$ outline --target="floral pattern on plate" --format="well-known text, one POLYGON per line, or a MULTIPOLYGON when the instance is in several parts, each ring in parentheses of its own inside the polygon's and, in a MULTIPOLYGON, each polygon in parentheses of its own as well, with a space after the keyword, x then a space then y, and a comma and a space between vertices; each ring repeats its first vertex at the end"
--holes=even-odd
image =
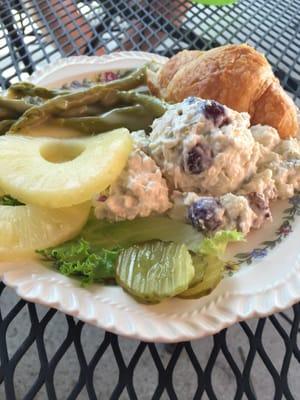
POLYGON ((250 264, 255 260, 259 260, 262 259, 268 255, 269 250, 273 249, 277 245, 293 231, 292 223, 295 221, 295 217, 300 215, 300 194, 298 194, 289 200, 289 204, 291 204, 291 207, 285 209, 283 213, 282 222, 275 234, 276 235, 274 239, 262 242, 261 247, 255 248, 250 252, 236 254, 236 258, 239 264, 243 263, 250 264))

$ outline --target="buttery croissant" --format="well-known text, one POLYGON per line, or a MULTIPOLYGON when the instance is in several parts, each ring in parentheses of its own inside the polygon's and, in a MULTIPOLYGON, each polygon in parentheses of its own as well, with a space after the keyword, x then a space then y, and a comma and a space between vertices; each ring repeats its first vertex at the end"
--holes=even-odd
POLYGON ((179 102, 189 96, 195 96, 207 99, 212 99, 240 112, 249 112, 252 124, 263 124, 272 126, 277 129, 282 138, 294 137, 298 131, 297 110, 291 98, 285 93, 266 58, 250 46, 243 44, 241 45, 229 45, 216 48, 205 52, 184 50, 173 57, 156 72, 148 70, 148 87, 153 94, 171 102, 179 102))
POLYGON ((183 50, 170 58, 166 65, 160 69, 159 73, 152 72, 149 68, 147 74, 147 80, 148 86, 152 94, 158 97, 165 97, 165 90, 172 79, 179 69, 197 58, 204 53, 203 51, 193 50, 183 50))

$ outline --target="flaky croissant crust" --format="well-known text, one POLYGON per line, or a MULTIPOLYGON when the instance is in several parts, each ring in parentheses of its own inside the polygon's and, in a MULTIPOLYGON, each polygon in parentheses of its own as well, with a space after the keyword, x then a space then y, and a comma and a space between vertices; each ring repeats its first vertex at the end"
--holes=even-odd
POLYGON ((148 86, 153 94, 171 102, 179 102, 190 96, 195 96, 207 99, 212 99, 240 112, 249 112, 253 124, 265 124, 275 127, 282 138, 295 136, 298 131, 297 111, 293 102, 285 92, 274 75, 271 66, 263 55, 247 44, 241 45, 229 45, 216 48, 205 52, 184 50, 173 57, 156 73, 148 73, 148 86))

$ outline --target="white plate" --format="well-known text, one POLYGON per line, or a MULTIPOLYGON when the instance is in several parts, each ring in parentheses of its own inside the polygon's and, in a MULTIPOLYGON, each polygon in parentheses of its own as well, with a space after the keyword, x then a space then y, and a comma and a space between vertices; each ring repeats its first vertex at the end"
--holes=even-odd
MULTIPOLYGON (((287 307, 300 300, 300 248, 299 244, 300 230, 299 216, 300 210, 300 196, 297 196, 288 203, 278 203, 274 212, 274 221, 258 232, 252 233, 245 244, 233 247, 231 253, 243 253, 239 258, 245 260, 240 271, 224 279, 214 292, 210 295, 198 300, 170 299, 158 305, 150 306, 139 304, 118 287, 95 285, 87 289, 81 288, 77 282, 43 266, 37 262, 0 263, 0 273, 5 284, 15 288, 18 294, 28 300, 50 306, 107 330, 123 335, 148 341, 161 342, 172 342, 195 339, 215 333, 237 321, 257 316, 264 316, 287 307)), ((164 63, 164 58, 141 52, 124 52, 100 57, 77 57, 61 60, 35 73, 31 78, 32 82, 50 87, 57 87, 73 80, 92 76, 102 71, 136 67, 154 58, 164 63)))

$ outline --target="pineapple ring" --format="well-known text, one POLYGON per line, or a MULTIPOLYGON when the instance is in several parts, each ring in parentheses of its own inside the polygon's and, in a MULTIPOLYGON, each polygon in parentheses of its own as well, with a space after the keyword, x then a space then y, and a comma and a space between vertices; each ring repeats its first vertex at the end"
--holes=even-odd
POLYGON ((79 204, 91 199, 94 193, 99 193, 112 184, 122 171, 126 163, 132 147, 132 139, 127 129, 119 129, 100 135, 87 138, 62 139, 29 137, 14 135, 0 136, 0 187, 7 193, 24 203, 38 205, 43 207, 58 208, 79 204))
POLYGON ((0 259, 5 260, 34 255, 35 250, 55 246, 73 238, 78 234, 87 220, 90 208, 90 201, 83 204, 67 208, 57 209, 47 209, 36 206, 27 205, 21 206, 0 206, 0 259))

